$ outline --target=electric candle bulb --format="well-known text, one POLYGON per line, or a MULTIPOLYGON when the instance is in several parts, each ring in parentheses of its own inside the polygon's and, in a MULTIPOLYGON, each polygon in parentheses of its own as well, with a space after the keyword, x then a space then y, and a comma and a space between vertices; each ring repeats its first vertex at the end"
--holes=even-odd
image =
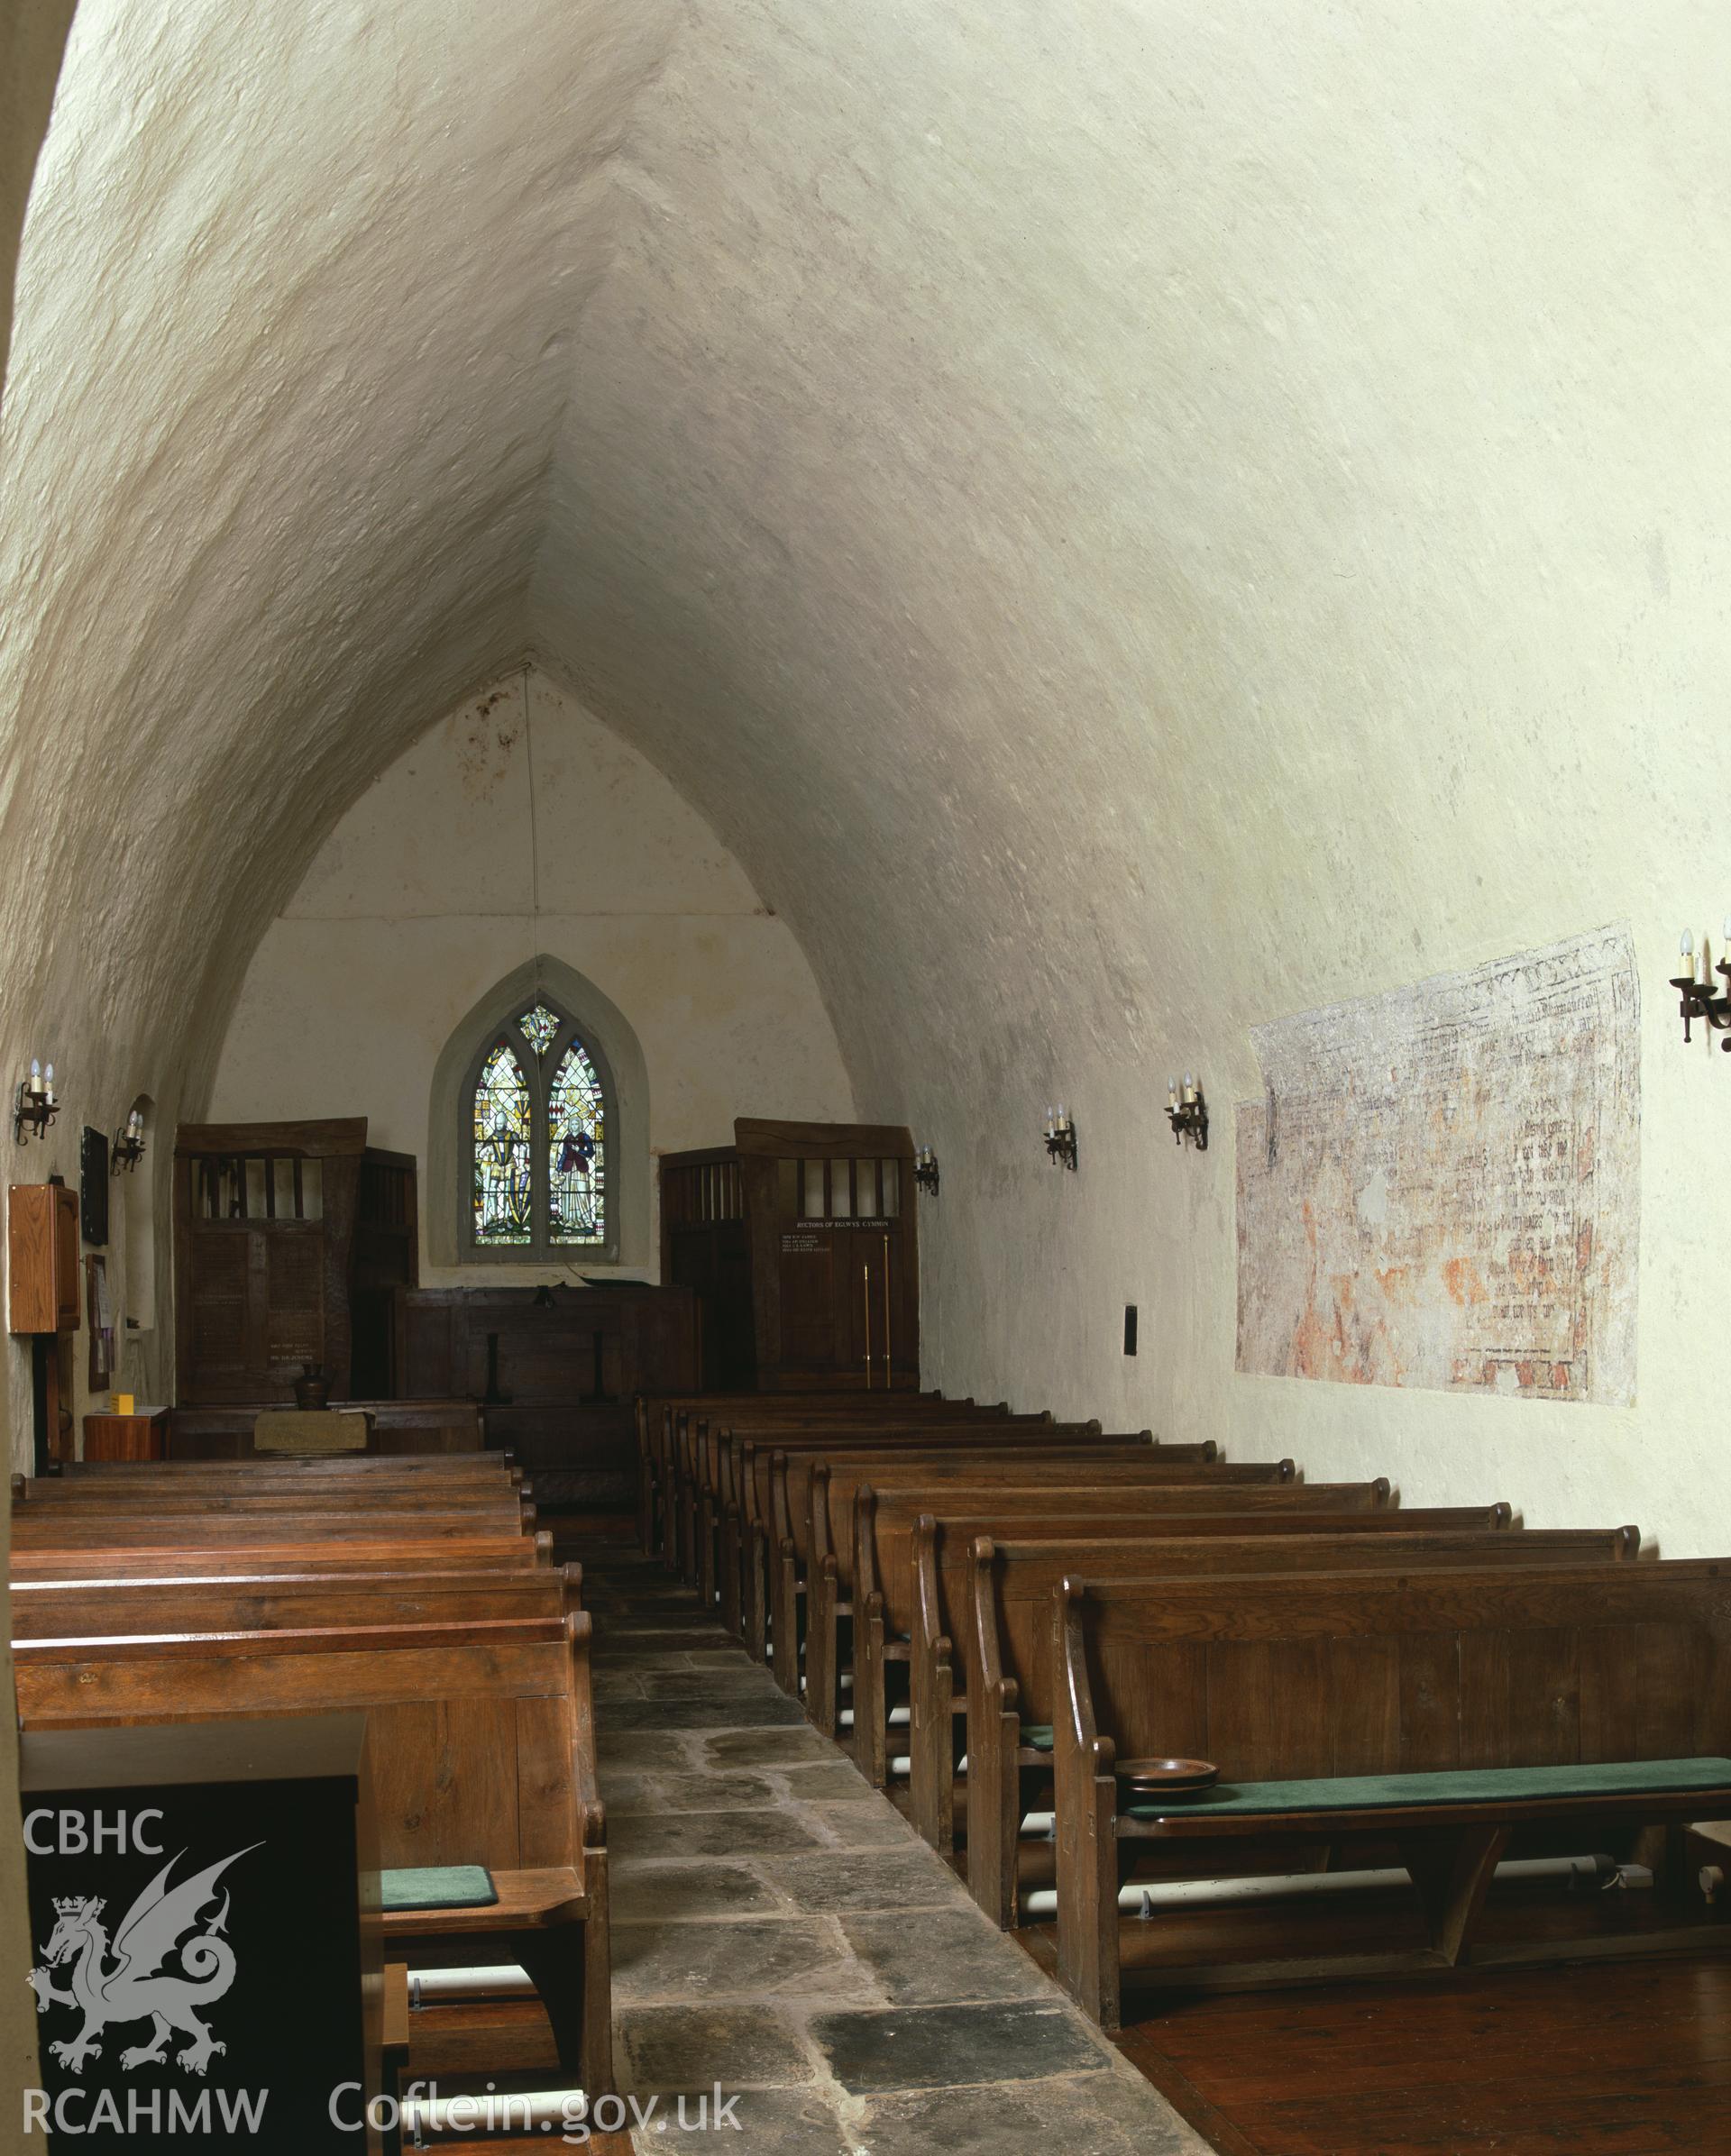
POLYGON ((1168 1084, 1168 1107, 1177 1107, 1178 1099, 1176 1078, 1169 1074, 1168 1084))
POLYGON ((32 1092, 40 1092, 41 1089, 41 1065, 39 1058, 32 1058, 30 1068, 30 1086, 32 1092))
POLYGON ((46 1066, 43 1074, 43 1088, 46 1099, 51 1103, 54 1097, 54 1066, 50 1061, 46 1066))
POLYGON ((1186 1073, 1184 1077, 1183 1087, 1183 1099, 1187 1103, 1193 1102, 1196 1098, 1194 1073, 1186 1073))

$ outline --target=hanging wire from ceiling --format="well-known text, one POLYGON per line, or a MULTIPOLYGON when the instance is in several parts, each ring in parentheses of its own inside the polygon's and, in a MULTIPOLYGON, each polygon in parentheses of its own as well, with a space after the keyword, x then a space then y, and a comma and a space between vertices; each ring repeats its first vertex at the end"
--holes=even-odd
POLYGON ((530 905, 530 926, 533 993, 538 1002, 542 990, 542 964, 538 923, 538 820, 530 690, 530 666, 526 658, 522 667, 522 699, 529 811, 530 905))

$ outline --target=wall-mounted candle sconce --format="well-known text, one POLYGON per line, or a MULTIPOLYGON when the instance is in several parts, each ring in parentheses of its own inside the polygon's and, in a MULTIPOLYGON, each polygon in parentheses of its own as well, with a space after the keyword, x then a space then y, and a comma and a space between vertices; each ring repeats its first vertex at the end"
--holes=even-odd
POLYGON ((1208 1143, 1208 1116, 1202 1092, 1192 1073, 1186 1073, 1183 1079, 1181 1093, 1177 1080, 1168 1077, 1168 1102, 1167 1111, 1177 1144, 1182 1144, 1186 1138, 1200 1150, 1206 1150, 1208 1143))
POLYGON ((57 1116, 59 1105, 54 1083, 54 1066, 50 1061, 44 1069, 39 1059, 32 1059, 28 1075, 18 1083, 14 1101, 14 1140, 21 1145, 27 1143, 31 1134, 41 1138, 57 1116))
MULTIPOLYGON (((1716 969, 1709 966, 1708 952, 1704 942, 1699 956, 1698 979, 1694 936, 1686 928, 1680 938, 1680 972, 1670 982, 1679 992, 1685 1042, 1690 1042, 1692 1020, 1701 1019, 1713 1030, 1724 1030, 1731 1026, 1731 994, 1715 988, 1710 975, 1715 970, 1731 982, 1731 960, 1723 956, 1716 969)), ((1731 914, 1725 920, 1726 950, 1731 954, 1731 914)), ((1720 1043, 1723 1051, 1731 1052, 1731 1039, 1720 1043)))
POLYGON ((920 1146, 915 1149, 913 1173, 915 1183, 920 1190, 936 1196, 939 1188, 939 1170, 936 1155, 930 1146, 920 1146))
POLYGON ((1044 1140, 1049 1159, 1056 1165, 1060 1165, 1074 1172, 1077 1166, 1076 1138, 1076 1128, 1064 1105, 1060 1104, 1054 1109, 1049 1107, 1044 1133, 1044 1140))
POLYGON ((115 1132, 111 1147, 111 1174, 117 1175, 123 1171, 133 1172, 145 1151, 142 1112, 134 1107, 122 1128, 115 1132))

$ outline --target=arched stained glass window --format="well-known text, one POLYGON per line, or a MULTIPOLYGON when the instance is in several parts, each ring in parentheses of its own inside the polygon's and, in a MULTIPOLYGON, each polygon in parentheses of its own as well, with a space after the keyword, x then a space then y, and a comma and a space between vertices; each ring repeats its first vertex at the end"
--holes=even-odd
POLYGON ((508 1040, 500 1039, 484 1061, 473 1094, 473 1230, 477 1244, 522 1246, 533 1240, 532 1118, 531 1095, 520 1063, 508 1040))
POLYGON ((465 1094, 465 1131, 472 1180, 470 1247, 475 1254, 528 1255, 554 1250, 602 1249, 606 1243, 608 1088, 601 1065, 567 1017, 544 999, 536 1000, 499 1029, 474 1064, 465 1094))
POLYGON ((594 1244, 605 1238, 604 1148, 605 1132, 604 1103, 598 1073, 581 1042, 572 1039, 561 1059, 549 1092, 550 1240, 556 1244, 594 1244))

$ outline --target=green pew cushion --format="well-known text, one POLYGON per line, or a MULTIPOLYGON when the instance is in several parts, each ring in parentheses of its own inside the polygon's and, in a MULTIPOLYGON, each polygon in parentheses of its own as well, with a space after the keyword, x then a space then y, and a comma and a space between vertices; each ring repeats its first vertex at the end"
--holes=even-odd
POLYGON ((386 1911, 457 1909, 487 1906, 496 1904, 499 1897, 489 1870, 480 1866, 468 1865, 381 1870, 381 1907, 386 1911))
POLYGON ((1193 1795, 1130 1804, 1126 1815, 1138 1819, 1176 1818, 1193 1813, 1253 1814, 1373 1809, 1650 1794, 1731 1787, 1731 1759, 1701 1758, 1653 1761, 1424 1772, 1411 1774, 1219 1785, 1193 1795))
POLYGON ((1042 1751, 1051 1751, 1054 1747, 1054 1726, 1022 1723, 1020 1731, 1020 1743, 1023 1747, 1042 1751))

